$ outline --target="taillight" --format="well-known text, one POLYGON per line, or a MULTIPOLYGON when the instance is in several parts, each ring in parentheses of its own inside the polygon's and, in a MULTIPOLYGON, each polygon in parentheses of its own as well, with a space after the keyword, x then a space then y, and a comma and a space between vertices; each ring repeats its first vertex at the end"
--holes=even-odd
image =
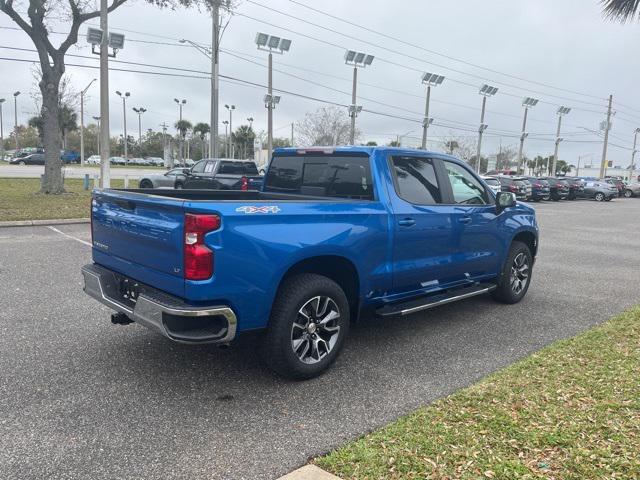
POLYGON ((537 188, 542 188, 542 184, 539 183, 535 183, 533 186, 537 188))
POLYGON ((202 280, 210 278, 213 274, 214 266, 214 257, 213 253, 204 243, 204 237, 206 233, 219 229, 222 221, 218 215, 198 214, 186 214, 184 222, 184 277, 188 280, 202 280))
POLYGON ((241 179, 241 190, 244 191, 248 191, 249 188, 248 179, 245 175, 241 179))

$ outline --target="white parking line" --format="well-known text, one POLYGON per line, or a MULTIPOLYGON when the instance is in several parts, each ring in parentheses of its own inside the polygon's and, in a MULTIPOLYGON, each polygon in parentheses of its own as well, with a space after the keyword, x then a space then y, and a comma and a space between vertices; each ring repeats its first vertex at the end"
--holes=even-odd
POLYGON ((62 235, 70 239, 74 240, 83 244, 87 246, 92 247, 92 244, 88 242, 63 232, 56 228, 51 226, 48 226, 49 229, 62 235))

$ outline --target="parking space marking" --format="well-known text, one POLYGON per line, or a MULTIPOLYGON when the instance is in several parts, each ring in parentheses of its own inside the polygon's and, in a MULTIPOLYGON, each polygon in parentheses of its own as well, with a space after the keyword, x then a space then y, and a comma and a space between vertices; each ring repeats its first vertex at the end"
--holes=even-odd
POLYGON ((92 247, 92 244, 88 242, 71 235, 68 234, 54 227, 50 226, 47 227, 47 228, 68 238, 74 240, 83 244, 87 246, 92 247))

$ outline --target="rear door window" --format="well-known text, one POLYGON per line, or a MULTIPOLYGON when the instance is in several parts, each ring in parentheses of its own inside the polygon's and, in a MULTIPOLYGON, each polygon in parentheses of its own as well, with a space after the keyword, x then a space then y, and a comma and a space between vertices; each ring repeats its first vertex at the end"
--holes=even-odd
POLYGON ((308 154, 291 156, 273 156, 265 182, 266 190, 317 196, 348 198, 371 200, 373 196, 373 188, 369 156, 356 156, 320 154, 308 154))
POLYGON ((442 198, 441 191, 438 185, 434 165, 432 159, 423 157, 401 156, 393 156, 391 160, 395 177, 395 185, 398 196, 409 203, 417 205, 424 205, 437 204, 442 202, 442 198))

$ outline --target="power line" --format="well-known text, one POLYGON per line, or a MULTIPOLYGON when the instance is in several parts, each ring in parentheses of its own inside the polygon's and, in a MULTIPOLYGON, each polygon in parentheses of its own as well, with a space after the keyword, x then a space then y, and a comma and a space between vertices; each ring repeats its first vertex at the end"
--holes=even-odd
MULTIPOLYGON (((603 105, 576 99, 524 88, 519 86, 503 82, 453 68, 448 66, 425 60, 415 56, 374 43, 316 23, 260 3, 253 0, 246 0, 247 2, 279 14, 330 32, 389 52, 398 55, 409 58, 413 60, 472 77, 485 81, 500 85, 518 89, 526 92, 539 94, 561 99, 593 106, 600 106, 604 107, 603 105)), ((242 13, 236 14, 263 23, 268 23, 254 18, 242 13)), ((344 46, 339 48, 344 50, 344 46)))

